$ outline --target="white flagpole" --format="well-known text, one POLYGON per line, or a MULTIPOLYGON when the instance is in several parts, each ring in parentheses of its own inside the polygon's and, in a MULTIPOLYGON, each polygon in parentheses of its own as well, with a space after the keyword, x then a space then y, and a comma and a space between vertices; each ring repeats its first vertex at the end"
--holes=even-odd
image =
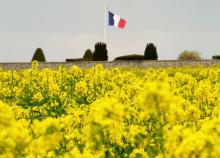
POLYGON ((107 6, 106 5, 104 6, 105 10, 104 23, 104 41, 107 45, 107 6))

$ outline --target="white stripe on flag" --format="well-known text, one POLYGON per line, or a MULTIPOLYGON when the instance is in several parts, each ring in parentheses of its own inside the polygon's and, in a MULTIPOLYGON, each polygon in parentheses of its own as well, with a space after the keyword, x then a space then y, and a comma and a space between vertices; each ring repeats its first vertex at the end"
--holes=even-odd
POLYGON ((117 27, 118 27, 119 21, 120 21, 120 17, 118 15, 114 15, 113 19, 114 17, 114 26, 117 27))

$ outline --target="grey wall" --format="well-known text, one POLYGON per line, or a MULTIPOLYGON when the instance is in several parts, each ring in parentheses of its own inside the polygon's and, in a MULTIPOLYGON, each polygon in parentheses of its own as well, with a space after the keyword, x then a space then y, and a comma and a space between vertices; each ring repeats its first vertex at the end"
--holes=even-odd
MULTIPOLYGON (((154 68, 163 67, 168 67, 187 66, 196 66, 201 65, 205 66, 216 65, 220 65, 220 60, 211 60, 191 61, 187 61, 165 60, 163 61, 114 61, 106 62, 88 61, 84 61, 64 62, 53 62, 39 63, 39 67, 40 69, 45 68, 56 68, 60 66, 60 65, 65 66, 69 68, 74 65, 76 65, 82 68, 88 68, 94 66, 98 64, 102 64, 104 67, 111 68, 116 66, 123 67, 144 67, 148 68, 150 67, 154 68)), ((0 67, 4 69, 5 70, 19 70, 31 68, 31 63, 0 63, 0 67)))

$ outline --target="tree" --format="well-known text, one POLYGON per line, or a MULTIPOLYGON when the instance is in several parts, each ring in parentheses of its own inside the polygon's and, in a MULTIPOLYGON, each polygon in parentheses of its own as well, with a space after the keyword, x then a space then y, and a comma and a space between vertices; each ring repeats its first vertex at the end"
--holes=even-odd
POLYGON ((144 55, 135 54, 131 54, 131 55, 120 56, 115 58, 114 60, 144 60, 144 55))
POLYGON ((220 55, 215 55, 211 57, 213 58, 211 59, 220 59, 220 55))
POLYGON ((107 52, 108 53, 106 44, 101 42, 97 43, 95 45, 95 50, 92 57, 93 61, 106 61, 108 60, 108 56, 107 52))
POLYGON ((42 49, 41 48, 37 48, 33 57, 32 60, 33 62, 35 60, 39 62, 46 62, 46 60, 42 49))
POLYGON ((88 48, 85 52, 84 57, 83 55, 83 59, 91 59, 92 61, 92 55, 93 57, 92 51, 89 49, 88 48))
POLYGON ((178 60, 201 60, 202 58, 201 57, 201 53, 200 53, 196 51, 190 51, 184 50, 186 51, 181 52, 179 56, 178 55, 178 60))
POLYGON ((155 47, 153 43, 148 43, 150 44, 147 44, 144 54, 144 59, 147 60, 157 60, 158 58, 156 46, 155 47))

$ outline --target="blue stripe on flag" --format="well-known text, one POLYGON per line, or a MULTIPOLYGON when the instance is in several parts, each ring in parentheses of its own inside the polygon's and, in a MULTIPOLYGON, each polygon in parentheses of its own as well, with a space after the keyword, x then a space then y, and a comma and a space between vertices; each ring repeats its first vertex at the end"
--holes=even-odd
POLYGON ((111 12, 109 12, 109 25, 113 25, 114 27, 114 14, 111 12))

